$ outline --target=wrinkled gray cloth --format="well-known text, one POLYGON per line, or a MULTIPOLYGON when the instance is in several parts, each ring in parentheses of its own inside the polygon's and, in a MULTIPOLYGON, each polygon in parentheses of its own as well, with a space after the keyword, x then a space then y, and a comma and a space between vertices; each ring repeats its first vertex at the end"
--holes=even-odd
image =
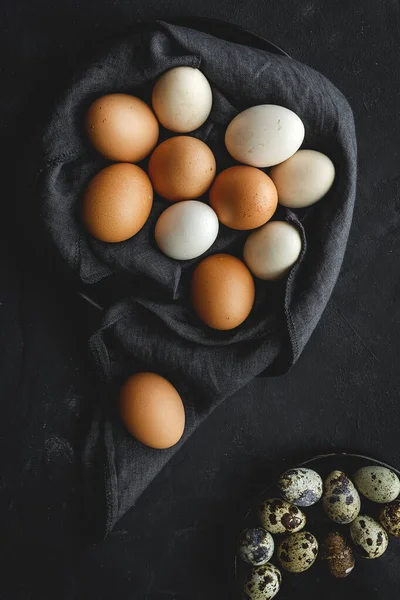
MULTIPOLYGON (((56 249, 83 283, 94 283, 111 274, 129 276, 131 284, 125 298, 107 309, 102 328, 90 339, 90 347, 100 372, 99 405, 86 441, 83 463, 89 513, 98 535, 105 535, 128 509, 178 448, 222 399, 226 398, 257 375, 275 375, 287 371, 297 359, 318 322, 333 290, 341 265, 351 224, 356 184, 356 142, 352 112, 345 98, 329 81, 316 71, 287 57, 223 40, 188 28, 158 23, 144 28, 118 43, 76 77, 55 109, 43 139, 43 154, 39 183, 41 214, 56 249), (188 301, 188 284, 192 270, 199 260, 180 262, 171 260, 159 252, 154 241, 154 224, 167 203, 157 196, 148 223, 134 238, 119 244, 106 244, 90 238, 80 224, 79 210, 81 193, 92 176, 109 163, 88 146, 82 125, 85 112, 95 98, 111 92, 125 92, 139 96, 149 103, 154 80, 166 70, 179 64, 201 68, 213 88, 213 106, 209 121, 193 134, 207 143, 216 155, 218 171, 235 164, 224 147, 224 133, 227 125, 239 111, 257 104, 280 104, 296 112, 304 122, 306 134, 303 146, 326 153, 335 163, 337 176, 333 188, 321 202, 298 214, 279 208, 276 217, 294 223, 303 237, 303 253, 287 278, 279 282, 256 282, 256 306, 246 322, 231 332, 211 331, 195 317, 188 301), (163 451, 146 448, 127 434, 118 419, 116 404, 119 385, 130 373, 149 369, 165 376, 178 388, 185 404, 187 423, 184 438, 175 448, 163 451)), ((234 231, 221 226, 219 238, 207 254, 223 251, 240 256, 247 233, 234 231)), ((172 134, 162 129, 160 141, 172 134)))

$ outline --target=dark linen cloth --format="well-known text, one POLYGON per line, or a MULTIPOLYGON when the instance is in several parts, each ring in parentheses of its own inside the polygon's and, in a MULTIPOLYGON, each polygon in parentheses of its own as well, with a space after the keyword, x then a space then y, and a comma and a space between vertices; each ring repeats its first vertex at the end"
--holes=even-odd
MULTIPOLYGON (((41 215, 54 246, 65 263, 82 283, 95 283, 111 275, 109 286, 120 276, 129 281, 124 298, 107 308, 101 329, 92 336, 89 344, 100 374, 98 405, 86 443, 83 462, 89 514, 98 536, 107 534, 179 447, 221 400, 227 397, 259 374, 276 375, 287 371, 297 359, 318 322, 333 290, 343 259, 353 212, 356 180, 356 142, 352 112, 345 98, 329 81, 316 71, 287 57, 227 41, 191 29, 160 23, 139 29, 107 50, 76 76, 57 105, 44 134, 38 188, 41 215), (296 112, 304 122, 306 134, 303 146, 325 152, 336 166, 336 180, 330 192, 320 203, 296 214, 279 208, 276 217, 293 222, 303 237, 303 253, 285 280, 272 283, 256 282, 256 305, 246 322, 231 332, 211 331, 195 317, 188 301, 188 285, 193 268, 200 260, 181 262, 170 260, 157 250, 153 234, 155 222, 167 203, 156 197, 151 215, 145 227, 133 238, 120 244, 105 244, 89 237, 80 223, 79 210, 81 193, 92 176, 109 163, 88 146, 83 129, 83 117, 90 103, 99 96, 114 92, 132 93, 150 103, 152 85, 158 76, 170 67, 185 65, 200 68, 213 88, 213 106, 209 121, 193 134, 207 143, 216 155, 218 171, 235 164, 224 148, 224 132, 231 119, 241 110, 257 104, 280 104, 296 112), (127 434, 117 418, 116 401, 119 386, 126 376, 140 370, 155 371, 165 376, 176 386, 184 401, 187 419, 186 431, 182 442, 170 450, 162 451, 146 448, 127 434), (90 514, 93 495, 104 498, 103 509, 94 515, 90 514)), ((221 225, 219 237, 207 254, 223 251, 240 256, 247 233, 229 230, 221 225)), ((160 141, 173 134, 162 129, 160 141)))

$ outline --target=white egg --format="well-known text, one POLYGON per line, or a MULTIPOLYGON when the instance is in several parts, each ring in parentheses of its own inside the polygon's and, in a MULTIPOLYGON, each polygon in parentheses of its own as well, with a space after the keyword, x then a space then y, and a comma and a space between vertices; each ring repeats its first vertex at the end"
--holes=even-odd
POLYGON ((270 221, 260 228, 251 233, 247 239, 244 248, 244 259, 251 272, 257 277, 264 280, 272 280, 277 279, 285 275, 290 268, 297 260, 301 252, 302 246, 302 242, 300 234, 294 226, 286 222, 280 221, 270 221))
POLYGON ((157 81, 153 89, 152 98, 152 105, 158 119, 163 126, 172 131, 183 133, 190 132, 201 126, 209 116, 212 105, 212 91, 208 81, 201 71, 195 68, 185 66, 172 68, 163 74, 157 81))
POLYGON ((171 258, 179 260, 187 260, 195 258, 207 251, 214 242, 218 234, 219 224, 217 216, 213 209, 205 203, 194 200, 190 200, 176 203, 167 208, 159 217, 155 229, 155 237, 157 244, 162 252, 171 258))
POLYGON ((278 192, 278 200, 281 205, 292 208, 300 208, 307 207, 315 203, 325 196, 333 184, 335 177, 335 168, 330 158, 319 152, 312 150, 300 150, 287 160, 271 169, 270 176, 274 182, 278 192))
POLYGON ((276 105, 259 105, 248 109, 238 114, 231 122, 226 130, 225 141, 227 149, 233 158, 242 163, 256 167, 269 167, 285 161, 297 151, 303 142, 305 131, 303 123, 299 117, 292 111, 284 107, 276 105))

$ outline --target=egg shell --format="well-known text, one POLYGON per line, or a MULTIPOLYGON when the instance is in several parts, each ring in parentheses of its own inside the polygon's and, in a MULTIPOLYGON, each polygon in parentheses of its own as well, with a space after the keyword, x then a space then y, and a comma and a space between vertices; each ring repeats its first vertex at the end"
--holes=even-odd
POLYGON ((306 516, 297 506, 279 498, 272 498, 262 502, 258 512, 259 520, 262 526, 268 531, 273 534, 295 533, 304 528, 306 521, 306 516))
POLYGON ((169 448, 177 443, 183 435, 185 423, 185 413, 182 401, 176 389, 166 378, 154 373, 144 372, 130 376, 122 387, 120 393, 119 407, 121 418, 127 430, 139 441, 152 448, 159 449, 169 448))
POLYGON ((238 554, 242 560, 253 566, 260 566, 266 564, 272 557, 274 550, 274 540, 270 533, 262 528, 258 527, 246 529, 240 535, 238 543, 238 554))
POLYGON ((243 592, 243 600, 270 600, 275 597, 279 590, 282 582, 282 577, 279 569, 272 564, 268 563, 268 564, 256 568, 249 571, 246 576, 243 592))
POLYGON ((325 196, 333 184, 335 177, 335 168, 333 163, 329 157, 317 151, 302 149, 297 152, 287 160, 271 169, 270 176, 274 182, 278 192, 278 200, 279 204, 291 208, 303 208, 314 204, 325 196))
POLYGON ((153 108, 161 124, 168 129, 174 132, 185 133, 193 131, 202 125, 207 119, 210 113, 212 105, 212 92, 209 82, 200 70, 186 66, 172 68, 164 73, 157 81, 153 89, 152 98, 153 108))
POLYGON ((207 251, 213 244, 218 234, 219 224, 217 216, 211 207, 202 202, 196 201, 183 201, 168 207, 160 216, 155 226, 155 238, 158 246, 162 252, 171 258, 178 260, 187 260, 195 258, 207 251))
POLYGON ((371 501, 378 503, 387 503, 396 499, 400 492, 400 481, 398 477, 394 472, 387 468, 382 466, 376 466, 372 465, 360 468, 354 475, 354 482, 359 492, 371 501))
POLYGON ((148 156, 158 142, 159 128, 157 120, 150 107, 137 97, 125 94, 111 94, 102 97, 93 102, 86 116, 85 128, 90 141, 99 153, 111 160, 123 162, 138 162, 148 156))
POLYGON ((337 578, 345 578, 351 573, 355 565, 355 560, 353 551, 342 534, 338 532, 329 532, 321 546, 321 558, 325 563, 331 575, 337 578))
POLYGON ((254 303, 255 293, 254 281, 250 272, 243 262, 235 257, 225 254, 215 254, 204 259, 196 268, 193 274, 191 284, 191 298, 193 307, 200 319, 210 327, 219 330, 230 330, 242 324, 250 313, 254 303))
POLYGON ((300 531, 283 539, 278 547, 277 555, 280 563, 285 570, 295 573, 300 573, 310 568, 316 560, 318 552, 318 543, 314 535, 306 531, 300 531))
POLYGON ((303 142, 305 131, 303 123, 299 117, 290 109, 277 105, 267 104, 252 107, 238 114, 231 122, 226 130, 225 141, 227 149, 231 156, 239 162, 256 167, 269 167, 285 161, 297 151, 303 142))
POLYGON ((260 279, 265 280, 274 280, 285 276, 298 259, 300 255, 302 247, 302 241, 299 231, 291 224, 281 221, 271 221, 250 234, 245 243, 243 254, 245 262, 253 274, 260 279))
POLYGON ((400 501, 395 501, 383 506, 381 510, 380 509, 379 520, 380 522, 387 532, 396 537, 400 537, 400 501))
POLYGON ((151 183, 146 173, 138 166, 126 163, 118 163, 105 168, 96 175, 90 182, 84 194, 82 209, 82 219, 87 229, 92 236, 102 241, 114 243, 126 240, 135 235, 145 224, 150 214, 153 202, 153 191, 151 183))
POLYGON ((319 501, 322 496, 323 490, 323 483, 319 474, 313 470, 305 468, 295 468, 289 470, 282 474, 279 480, 278 485, 281 495, 288 501, 302 507, 307 507, 312 505, 319 501))
POLYGON ((246 166, 235 166, 221 172, 217 177, 211 188, 209 196, 211 205, 221 222, 228 227, 238 230, 249 230, 259 227, 268 221, 273 215, 277 207, 277 192, 272 180, 261 170, 246 166))
POLYGON ((196 138, 188 136, 177 136, 168 139, 161 143, 154 151, 149 161, 148 172, 153 185, 156 192, 166 199, 172 201, 178 201, 198 198, 208 190, 216 174, 216 164, 214 156, 210 148, 203 142, 196 138))
POLYGON ((361 556, 368 559, 378 558, 380 556, 386 551, 388 543, 388 537, 386 532, 378 522, 366 515, 360 515, 350 524, 350 532, 353 542, 361 556))
POLYGON ((352 522, 357 516, 360 510, 360 497, 354 485, 347 475, 341 471, 335 470, 329 474, 324 483, 324 493, 322 499, 324 509, 328 517, 333 521, 339 524, 347 524, 352 522))

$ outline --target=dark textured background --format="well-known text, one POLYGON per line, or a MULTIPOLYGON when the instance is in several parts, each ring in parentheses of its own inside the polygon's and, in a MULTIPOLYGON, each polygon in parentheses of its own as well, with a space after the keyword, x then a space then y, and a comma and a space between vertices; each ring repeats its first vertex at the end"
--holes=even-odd
MULTIPOLYGON (((230 599, 231 545, 244 512, 263 484, 263 476, 272 463, 285 459, 284 466, 321 451, 339 449, 361 451, 400 466, 398 367, 400 351, 400 205, 399 198, 400 84, 399 54, 400 34, 400 8, 396 0, 367 1, 323 0, 238 1, 200 2, 150 0, 57 2, 3 0, 0 11, 1 35, 0 60, 2 85, 0 119, 3 151, 1 183, 0 376, 2 403, 0 469, 0 597, 5 600, 88 600, 230 599), (256 380, 219 408, 190 439, 103 544, 94 548, 83 546, 85 527, 81 514, 81 490, 77 451, 92 404, 96 402, 86 350, 86 337, 96 317, 57 274, 57 267, 43 249, 40 237, 23 235, 15 220, 15 179, 25 178, 17 164, 31 129, 45 117, 64 82, 82 58, 111 34, 123 33, 136 18, 186 16, 225 18, 273 40, 294 57, 320 70, 342 90, 354 108, 359 144, 359 181, 355 214, 349 245, 339 282, 319 326, 292 372, 284 378, 256 380), (49 407, 59 404, 57 419, 49 407)), ((397 599, 398 591, 381 579, 377 570, 377 586, 363 598, 397 599)), ((33 195, 22 199, 27 215, 32 208, 33 195)))

